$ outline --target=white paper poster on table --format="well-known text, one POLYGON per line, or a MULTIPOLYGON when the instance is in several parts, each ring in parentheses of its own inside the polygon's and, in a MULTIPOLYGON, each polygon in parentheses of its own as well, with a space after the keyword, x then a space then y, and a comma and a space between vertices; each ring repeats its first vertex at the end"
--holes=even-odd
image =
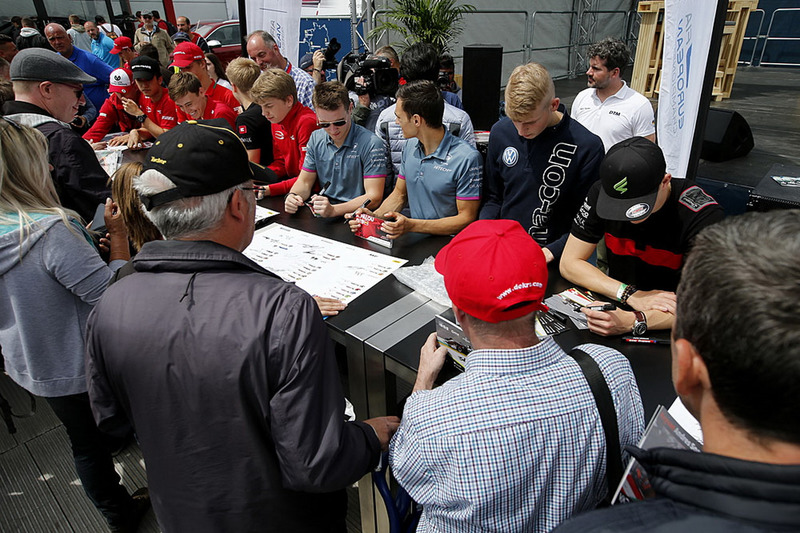
POLYGON ((692 146, 715 18, 717 1, 677 0, 666 0, 665 7, 663 29, 664 36, 662 70, 658 105, 657 132, 658 144, 663 150, 667 165, 667 172, 678 178, 685 178, 692 146))
POLYGON ((333 298, 349 303, 407 262, 407 260, 342 243, 274 223, 256 232, 250 245, 243 252, 245 256, 287 281, 292 282, 313 296, 333 298))
MULTIPOLYGON (((298 65, 298 59, 301 11, 302 4, 301 0, 260 0, 252 1, 248 0, 246 4, 247 34, 257 30, 264 30, 271 34, 275 39, 283 55, 289 59, 293 66, 298 65)), ((228 11, 233 16, 238 17, 238 0, 226 0, 228 11)))

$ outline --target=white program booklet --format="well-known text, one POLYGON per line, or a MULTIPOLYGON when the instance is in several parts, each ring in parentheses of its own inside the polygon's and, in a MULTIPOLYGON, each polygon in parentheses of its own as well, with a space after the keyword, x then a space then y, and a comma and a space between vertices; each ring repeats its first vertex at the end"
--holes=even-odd
POLYGON ((243 253, 257 263, 287 281, 292 282, 313 296, 333 298, 349 303, 407 262, 407 260, 364 249, 274 223, 264 228, 256 231, 252 243, 243 253))

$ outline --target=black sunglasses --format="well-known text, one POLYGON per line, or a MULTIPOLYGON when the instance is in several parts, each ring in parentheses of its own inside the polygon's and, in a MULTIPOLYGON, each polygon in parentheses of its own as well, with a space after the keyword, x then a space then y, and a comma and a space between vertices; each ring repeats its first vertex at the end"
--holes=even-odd
POLYGON ((79 85, 77 88, 74 86, 70 84, 64 83, 60 83, 60 84, 70 88, 71 89, 72 89, 75 94, 76 99, 80 99, 83 94, 84 88, 83 90, 83 86, 79 85))
POLYGON ((318 122, 317 125, 322 128, 325 129, 330 127, 331 126, 341 127, 345 125, 347 123, 346 119, 336 121, 332 122, 318 122))

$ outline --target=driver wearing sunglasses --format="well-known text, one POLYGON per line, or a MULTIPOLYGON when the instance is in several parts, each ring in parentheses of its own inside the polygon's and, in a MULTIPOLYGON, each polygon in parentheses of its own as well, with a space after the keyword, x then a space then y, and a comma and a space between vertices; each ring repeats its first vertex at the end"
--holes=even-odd
POLYGON ((307 202, 316 216, 335 217, 352 212, 365 205, 379 206, 382 201, 387 168, 385 145, 375 134, 352 122, 351 117, 352 105, 346 88, 341 82, 333 81, 315 85, 313 100, 319 128, 311 134, 300 173, 285 200, 286 213, 294 213, 307 202), (313 191, 324 191, 324 194, 312 194, 313 191))

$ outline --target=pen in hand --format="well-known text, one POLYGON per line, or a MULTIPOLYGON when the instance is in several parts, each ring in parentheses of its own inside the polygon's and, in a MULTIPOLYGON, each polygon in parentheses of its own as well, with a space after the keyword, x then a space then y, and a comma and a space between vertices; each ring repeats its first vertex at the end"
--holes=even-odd
POLYGON ((355 210, 351 213, 350 214, 350 218, 345 217, 344 223, 348 223, 350 219, 351 219, 356 216, 357 211, 361 208, 365 208, 371 203, 371 199, 367 198, 360 207, 355 210))
POLYGON ((321 189, 319 193, 316 194, 311 196, 308 201, 304 202, 307 207, 312 211, 312 213, 315 217, 319 217, 320 215, 315 212, 313 205, 313 199, 317 196, 324 196, 325 193, 328 187, 327 185, 321 189))

